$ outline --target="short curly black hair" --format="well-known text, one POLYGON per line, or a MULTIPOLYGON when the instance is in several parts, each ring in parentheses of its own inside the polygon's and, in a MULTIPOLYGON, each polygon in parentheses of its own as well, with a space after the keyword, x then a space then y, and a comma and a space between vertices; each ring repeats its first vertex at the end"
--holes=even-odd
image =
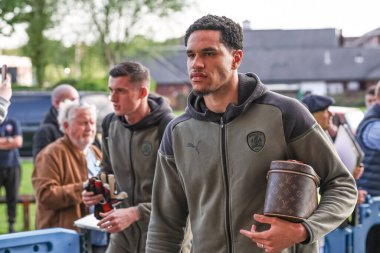
POLYGON ((194 22, 187 30, 184 39, 185 45, 186 47, 190 35, 195 31, 200 30, 216 30, 221 31, 221 42, 227 47, 233 49, 243 49, 243 34, 241 26, 237 23, 230 19, 224 16, 220 17, 221 16, 212 15, 208 14, 208 15, 202 17, 194 22))

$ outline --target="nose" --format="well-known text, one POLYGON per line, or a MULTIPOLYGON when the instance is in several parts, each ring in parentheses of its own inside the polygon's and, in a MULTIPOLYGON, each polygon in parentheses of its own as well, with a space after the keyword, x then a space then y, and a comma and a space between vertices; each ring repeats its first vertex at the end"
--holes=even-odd
POLYGON ((96 126, 95 122, 89 122, 91 121, 87 122, 86 121, 85 127, 86 131, 92 131, 95 127, 96 126))
POLYGON ((112 102, 116 101, 115 95, 116 97, 116 92, 110 91, 110 93, 108 97, 111 102, 112 102))
POLYGON ((189 63, 189 67, 192 69, 198 70, 199 69, 203 69, 204 67, 204 63, 202 57, 198 56, 200 55, 195 55, 192 59, 188 60, 190 61, 189 63))

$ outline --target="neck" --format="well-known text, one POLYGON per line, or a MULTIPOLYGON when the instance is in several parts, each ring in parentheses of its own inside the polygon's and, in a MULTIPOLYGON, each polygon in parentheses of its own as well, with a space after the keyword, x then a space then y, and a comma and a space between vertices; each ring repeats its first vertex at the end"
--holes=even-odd
POLYGON ((141 121, 144 118, 150 114, 151 110, 148 103, 146 102, 147 103, 143 103, 141 107, 134 113, 131 115, 124 115, 125 118, 128 123, 132 125, 137 123, 141 121))
POLYGON ((238 80, 237 76, 229 83, 232 83, 223 87, 217 91, 210 94, 204 97, 205 103, 208 109, 216 113, 223 113, 225 112, 227 107, 230 103, 234 104, 238 104, 238 80))

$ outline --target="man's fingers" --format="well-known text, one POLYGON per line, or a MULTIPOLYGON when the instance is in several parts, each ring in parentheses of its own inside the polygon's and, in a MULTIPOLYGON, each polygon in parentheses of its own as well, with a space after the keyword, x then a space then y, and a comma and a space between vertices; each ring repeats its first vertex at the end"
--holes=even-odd
POLYGON ((272 224, 277 221, 277 218, 273 217, 270 217, 258 214, 254 214, 253 218, 258 222, 262 223, 271 224, 272 224))
POLYGON ((240 232, 240 233, 250 239, 252 239, 252 232, 245 230, 241 229, 240 232))

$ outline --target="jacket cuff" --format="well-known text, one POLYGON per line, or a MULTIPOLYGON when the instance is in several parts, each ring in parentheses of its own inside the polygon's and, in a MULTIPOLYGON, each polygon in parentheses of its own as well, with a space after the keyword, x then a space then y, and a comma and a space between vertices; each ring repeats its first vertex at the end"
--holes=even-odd
POLYGON ((302 222, 301 224, 305 227, 308 233, 308 238, 304 241, 300 243, 303 244, 304 244, 304 245, 313 243, 314 241, 314 236, 312 232, 311 228, 308 224, 307 222, 302 222))
POLYGON ((147 207, 146 203, 139 203, 141 204, 137 204, 139 205, 137 206, 140 218, 139 221, 148 222, 149 222, 151 210, 148 208, 147 207))

